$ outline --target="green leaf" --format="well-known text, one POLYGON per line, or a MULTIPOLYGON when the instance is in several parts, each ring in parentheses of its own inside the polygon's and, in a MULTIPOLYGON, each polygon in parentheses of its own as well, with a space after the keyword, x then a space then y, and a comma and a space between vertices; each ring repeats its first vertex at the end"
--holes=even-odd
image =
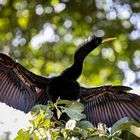
POLYGON ((18 131, 18 135, 15 139, 14 137, 14 140, 30 140, 31 135, 26 131, 25 131, 21 129, 21 130, 18 131))
POLYGON ((113 133, 117 133, 119 131, 128 131, 136 136, 140 138, 140 123, 137 122, 132 119, 126 117, 124 118, 123 118, 115 123, 112 127, 111 131, 112 135, 113 133))
POLYGON ((46 109, 46 114, 45 119, 51 119, 52 118, 54 113, 52 112, 49 106, 47 106, 46 109))
POLYGON ((33 140, 39 140, 39 138, 34 132, 32 136, 33 140))
POLYGON ((41 104, 33 106, 32 110, 30 111, 35 112, 40 109, 45 110, 46 110, 47 106, 48 105, 39 105, 41 104))
POLYGON ((42 127, 49 127, 51 124, 51 120, 49 119, 45 120, 44 121, 42 124, 42 127))
POLYGON ((93 124, 88 121, 80 121, 78 125, 78 127, 87 129, 90 128, 94 128, 93 124))
POLYGON ((140 140, 140 138, 132 133, 128 131, 123 130, 120 135, 119 137, 123 140, 140 140))
POLYGON ((63 111, 62 109, 62 112, 67 114, 71 119, 74 119, 78 121, 87 117, 84 115, 86 114, 80 113, 84 111, 84 107, 83 104, 82 104, 78 102, 72 102, 71 104, 67 105, 64 109, 63 111))
POLYGON ((62 100, 58 99, 56 103, 58 105, 65 104, 66 105, 70 104, 74 102, 75 102, 77 101, 64 100, 62 100))

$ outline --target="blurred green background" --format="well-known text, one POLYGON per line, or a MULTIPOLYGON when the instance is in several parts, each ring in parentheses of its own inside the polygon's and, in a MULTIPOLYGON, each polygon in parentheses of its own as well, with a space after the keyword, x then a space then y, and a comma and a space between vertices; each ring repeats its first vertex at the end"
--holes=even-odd
POLYGON ((51 74, 59 75, 62 71, 72 63, 73 54, 77 47, 89 36, 93 34, 106 38, 111 37, 117 37, 117 40, 103 44, 92 52, 85 61, 82 76, 77 80, 82 84, 89 86, 96 86, 106 84, 116 84, 114 85, 123 84, 133 86, 139 85, 140 81, 140 5, 140 0, 75 0, 0 0, 0 52, 5 53, 16 59, 24 66, 28 69, 37 74, 47 76, 51 74))

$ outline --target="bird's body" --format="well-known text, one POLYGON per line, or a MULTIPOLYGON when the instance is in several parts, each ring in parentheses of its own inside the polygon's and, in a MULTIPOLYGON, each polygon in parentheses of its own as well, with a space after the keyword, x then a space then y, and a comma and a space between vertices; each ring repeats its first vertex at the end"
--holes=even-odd
POLYGON ((76 81, 82 72, 83 62, 86 56, 99 45, 102 43, 102 38, 93 37, 78 48, 74 54, 74 60, 73 64, 62 72, 59 76, 51 78, 46 78, 36 75, 29 71, 20 64, 16 62, 6 55, 1 53, 0 56, 0 101, 5 103, 8 105, 25 112, 26 113, 30 111, 32 107, 36 104, 46 104, 48 100, 56 101, 59 96, 61 99, 72 100, 76 100, 79 98, 85 107, 85 111, 84 111, 86 115, 88 120, 92 122, 95 126, 100 122, 105 123, 108 127, 114 124, 118 120, 124 117, 128 117, 133 118, 140 121, 140 105, 139 107, 140 100, 140 96, 130 93, 126 92, 132 88, 121 86, 104 86, 92 88, 87 88, 81 87, 77 81, 76 81))
POLYGON ((61 77, 63 76, 57 76, 59 77, 52 78, 49 83, 47 89, 47 93, 49 97, 50 100, 54 102, 56 102, 56 101, 60 96, 60 99, 75 100, 79 99, 80 95, 80 85, 74 80, 70 80, 66 78, 61 77), (70 94, 73 93, 75 94, 70 94))
POLYGON ((76 81, 81 74, 82 72, 83 62, 86 56, 102 42, 102 38, 99 38, 95 37, 91 39, 95 40, 93 41, 95 42, 88 41, 90 42, 87 42, 83 45, 78 48, 74 55, 74 61, 72 65, 64 70, 60 75, 60 76, 55 77, 51 79, 50 79, 49 83, 47 87, 47 94, 48 94, 50 98, 48 98, 54 102, 60 97, 60 99, 74 100, 78 100, 76 99, 80 98, 80 86, 78 82, 76 81))

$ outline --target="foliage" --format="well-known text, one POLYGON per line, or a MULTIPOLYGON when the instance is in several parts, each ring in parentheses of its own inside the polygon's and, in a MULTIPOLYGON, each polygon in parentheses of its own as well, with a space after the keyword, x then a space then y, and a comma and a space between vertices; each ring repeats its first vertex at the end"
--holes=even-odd
POLYGON ((30 1, 24 0, 0 0, 0 51, 11 55, 12 57, 17 59, 26 67, 37 74, 46 75, 53 73, 57 75, 66 67, 72 63, 72 56, 77 46, 86 39, 89 35, 94 34, 100 36, 104 36, 104 38, 113 37, 117 37, 117 39, 111 43, 107 43, 98 48, 86 59, 84 67, 83 73, 79 80, 80 82, 91 86, 111 83, 112 84, 120 84, 123 79, 126 84, 128 80, 130 84, 139 84, 140 79, 139 74, 139 70, 140 66, 138 61, 140 57, 139 45, 140 31, 139 21, 140 19, 140 5, 139 0, 129 1, 131 0, 99 0, 101 1, 95 0, 72 0, 74 1, 66 0, 34 0, 30 1), (131 79, 126 76, 131 74, 131 79))
POLYGON ((111 129, 111 132, 104 124, 100 123, 99 122, 98 128, 94 127, 91 123, 85 120, 85 116, 82 112, 84 108, 82 104, 78 102, 75 101, 59 100, 54 104, 50 103, 46 106, 41 105, 37 106, 33 109, 33 118, 30 122, 31 126, 26 130, 20 129, 17 136, 14 140, 31 140, 29 139, 37 140, 41 139, 42 140, 46 140, 44 139, 51 140, 66 140, 64 139, 71 140, 126 140, 124 139, 131 140, 136 140, 140 139, 140 123, 128 118, 124 118, 115 123, 111 129), (60 118, 65 112, 70 118, 70 119, 66 121, 57 119, 60 118), (54 110, 56 110, 56 114, 54 114, 54 110))
MULTIPOLYGON (((106 38, 111 37, 117 37, 117 39, 111 43, 106 43, 94 50, 85 61, 82 75, 79 80, 80 83, 91 86, 111 83, 112 84, 120 84, 123 82, 124 84, 139 85, 140 81, 140 65, 139 61, 140 57, 140 51, 139 47, 140 41, 140 4, 139 0, 94 0, 30 0, 32 1, 24 0, 0 0, 0 52, 6 53, 19 61, 24 66, 35 73, 41 75, 48 75, 52 73, 59 75, 63 69, 72 63, 72 56, 77 46, 84 41, 85 38, 92 34, 106 38)), ((74 132, 70 130, 66 130, 65 123, 59 124, 57 128, 61 130, 58 134, 58 130, 54 128, 55 122, 51 120, 53 114, 49 106, 46 108, 38 111, 38 114, 34 115, 35 118, 31 121, 32 126, 27 131, 23 130, 19 130, 19 136, 31 136, 37 139, 36 133, 33 132, 34 128, 39 127, 41 132, 48 128, 48 126, 54 131, 55 129, 54 135, 59 135, 62 130, 72 133, 74 132), (41 126, 40 122, 37 121, 44 120, 45 128, 41 126), (48 119, 45 119, 47 115, 48 119)), ((82 121, 76 120, 76 124, 75 131, 77 135, 94 134, 93 132, 98 133, 97 135, 103 134, 102 131, 92 128, 92 125, 88 122, 86 123, 82 121), (86 128, 78 126, 82 123, 86 128)), ((115 136, 122 137, 127 135, 133 137, 132 132, 135 128, 131 129, 131 123, 128 128, 118 127, 118 129, 113 129, 111 134, 105 133, 106 136, 113 137, 115 136)), ((71 106, 62 110, 74 119, 80 119, 84 115, 78 112, 71 114, 71 106)), ((57 112, 58 116, 62 115, 58 107, 57 112)), ((123 125, 126 126, 127 122, 123 125)), ((65 134, 68 135, 68 132, 65 134)))

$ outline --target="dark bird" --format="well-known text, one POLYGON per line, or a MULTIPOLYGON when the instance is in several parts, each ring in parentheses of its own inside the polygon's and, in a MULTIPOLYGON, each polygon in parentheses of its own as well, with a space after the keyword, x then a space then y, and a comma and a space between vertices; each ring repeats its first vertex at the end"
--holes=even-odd
POLYGON ((101 122, 105 123, 108 127, 112 126, 116 121, 124 117, 128 117, 133 118, 136 120, 140 120, 140 96, 126 92, 132 88, 124 86, 114 86, 110 85, 90 88, 81 87, 77 81, 76 81, 81 74, 84 60, 87 55, 98 46, 103 42, 101 37, 97 37, 93 36, 93 37, 79 47, 74 54, 74 61, 72 65, 64 70, 60 75, 52 78, 47 78, 36 75, 29 71, 20 64, 12 59, 8 56, 4 54, 0 53, 0 101, 5 103, 8 105, 13 107, 26 113, 30 111, 34 105, 39 104, 47 104, 48 100, 56 101, 59 96, 62 99, 72 100, 76 100, 80 98, 81 102, 86 106, 84 111, 87 117, 87 120, 91 121, 96 127, 98 123, 101 122))

